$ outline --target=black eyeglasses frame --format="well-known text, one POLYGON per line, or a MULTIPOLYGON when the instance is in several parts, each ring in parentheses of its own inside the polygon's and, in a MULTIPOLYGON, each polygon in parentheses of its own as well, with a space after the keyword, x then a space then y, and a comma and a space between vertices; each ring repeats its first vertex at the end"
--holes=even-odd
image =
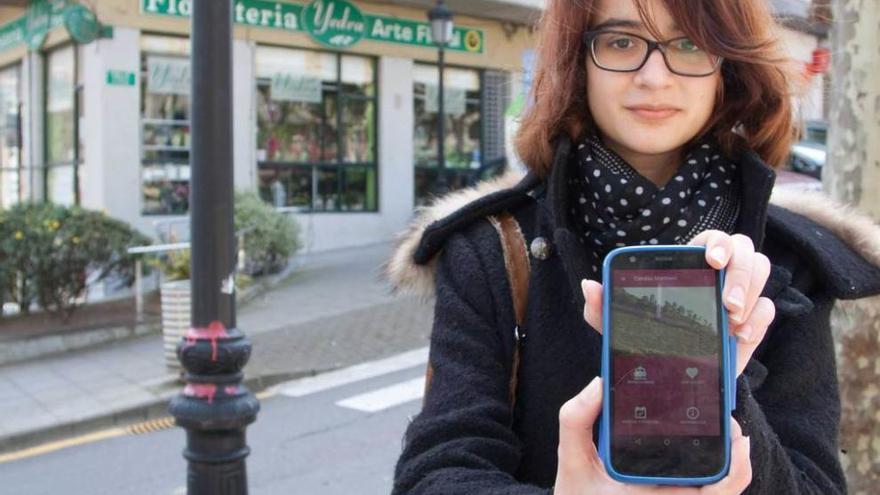
POLYGON ((668 59, 666 50, 668 45, 676 41, 683 39, 690 39, 686 36, 683 36, 661 41, 652 40, 630 32, 617 30, 601 29, 602 30, 588 31, 583 33, 582 41, 589 51, 592 60, 597 67, 606 71, 623 73, 639 71, 645 64, 650 57, 654 50, 659 50, 666 66, 669 71, 674 74, 685 77, 707 77, 715 73, 721 65, 723 61, 723 57, 717 56, 717 59, 711 71, 703 74, 688 74, 679 72, 672 68, 668 59), (648 47, 645 55, 641 63, 636 68, 624 70, 608 68, 600 64, 595 53, 594 41, 599 35, 608 33, 620 34, 634 37, 645 41, 648 47))

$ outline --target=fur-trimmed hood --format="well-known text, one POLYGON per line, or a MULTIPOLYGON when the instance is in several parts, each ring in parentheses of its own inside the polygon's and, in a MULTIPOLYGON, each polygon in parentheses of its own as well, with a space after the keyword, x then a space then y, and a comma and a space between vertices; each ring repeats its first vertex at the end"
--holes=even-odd
MULTIPOLYGON (((393 292, 416 295, 425 300, 434 296, 434 277, 437 257, 433 256, 421 263, 417 262, 416 253, 426 229, 433 224, 447 218, 459 210, 491 195, 496 195, 519 184, 525 177, 522 172, 511 170, 498 177, 438 198, 431 204, 418 208, 408 228, 398 235, 390 256, 382 267, 383 277, 390 283, 393 292)), ((880 226, 866 215, 834 201, 822 193, 776 188, 773 192, 770 203, 791 212, 805 217, 833 234, 854 252, 875 268, 880 268, 880 226)))
POLYGON ((418 207, 414 214, 414 218, 406 229, 397 235, 391 255, 382 266, 383 277, 391 284, 392 292, 417 295, 425 299, 434 296, 434 275, 436 264, 436 257, 424 264, 416 264, 415 254, 424 233, 428 226, 445 218, 469 204, 496 192, 511 188, 524 177, 520 171, 511 170, 495 178, 480 182, 474 186, 461 189, 437 198, 431 204, 418 207))

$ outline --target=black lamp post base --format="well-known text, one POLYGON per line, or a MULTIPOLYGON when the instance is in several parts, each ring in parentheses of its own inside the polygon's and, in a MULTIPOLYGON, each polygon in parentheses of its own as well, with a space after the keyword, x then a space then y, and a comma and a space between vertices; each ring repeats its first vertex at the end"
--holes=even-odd
POLYGON ((246 470, 245 460, 251 451, 246 443, 245 427, 255 421, 260 405, 253 393, 241 384, 243 377, 242 369, 250 358, 251 344, 237 328, 225 329, 219 323, 204 329, 190 329, 178 346, 178 356, 186 371, 186 384, 181 394, 173 398, 169 406, 169 412, 187 433, 187 445, 183 453, 188 462, 188 495, 242 495, 247 493, 246 470))

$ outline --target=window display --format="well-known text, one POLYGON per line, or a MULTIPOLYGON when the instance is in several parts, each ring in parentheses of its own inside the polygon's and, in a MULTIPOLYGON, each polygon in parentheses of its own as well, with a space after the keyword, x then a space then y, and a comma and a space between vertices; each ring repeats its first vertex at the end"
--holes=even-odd
POLYGON ((263 198, 277 207, 289 207, 304 211, 377 211, 376 179, 376 85, 375 60, 371 58, 315 51, 260 46, 257 51, 257 149, 260 191, 263 198))
POLYGON ((78 113, 77 99, 81 94, 77 86, 77 78, 75 48, 72 44, 49 52, 46 56, 46 120, 45 124, 46 154, 46 194, 49 201, 62 205, 78 204, 78 177, 79 155, 77 147, 78 135, 77 125, 78 113))
MULTIPOLYGON (((464 187, 481 166, 481 73, 476 70, 445 67, 444 72, 444 137, 445 167, 444 174, 450 191, 464 187)), ((414 72, 414 103, 415 123, 414 134, 415 200, 417 206, 428 202, 439 175, 438 158, 439 71, 436 65, 416 64, 414 72)))
POLYGON ((21 166, 21 122, 20 118, 21 108, 21 81, 20 66, 16 65, 0 70, 0 208, 8 208, 22 200, 23 186, 23 180, 21 166))
POLYGON ((190 82, 189 42, 185 39, 145 35, 142 39, 141 177, 142 181, 142 213, 147 214, 186 214, 188 210, 190 167, 190 137, 189 104, 190 82))

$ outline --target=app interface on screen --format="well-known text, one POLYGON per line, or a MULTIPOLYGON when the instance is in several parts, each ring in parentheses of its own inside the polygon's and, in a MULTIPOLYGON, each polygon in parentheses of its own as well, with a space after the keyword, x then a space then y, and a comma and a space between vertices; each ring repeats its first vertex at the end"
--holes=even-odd
POLYGON ((611 320, 612 442, 633 447, 683 445, 692 450, 705 449, 717 444, 721 433, 721 394, 719 380, 721 346, 717 313, 716 272, 711 269, 613 269, 611 320))

